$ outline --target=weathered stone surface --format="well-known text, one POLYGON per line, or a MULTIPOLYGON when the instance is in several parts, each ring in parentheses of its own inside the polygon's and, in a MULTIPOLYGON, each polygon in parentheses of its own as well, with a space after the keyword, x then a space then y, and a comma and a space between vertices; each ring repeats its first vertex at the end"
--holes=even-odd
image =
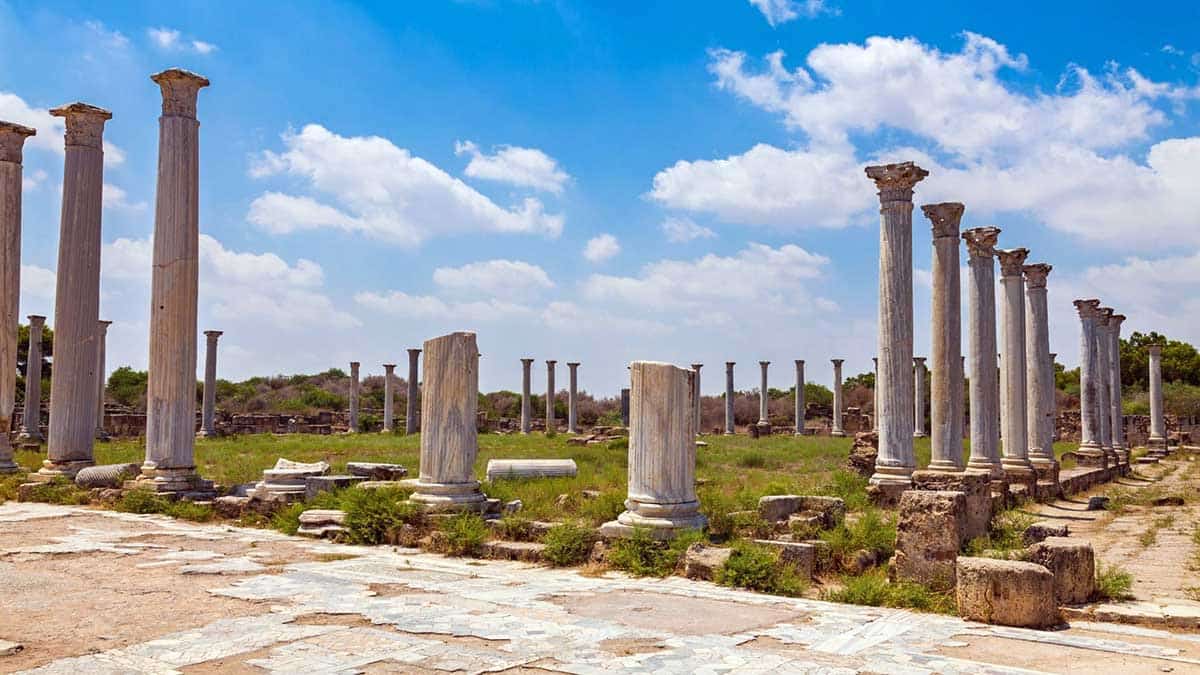
POLYGON ((1109 498, 1101 495, 1098 495, 1089 497, 1086 509, 1090 511, 1102 510, 1106 509, 1109 502, 1109 498))
POLYGON ((345 489, 363 481, 363 477, 347 475, 325 475, 321 476, 309 476, 305 478, 305 499, 312 499, 322 492, 332 491, 340 489, 345 489))
POLYGON ((911 490, 904 493, 900 500, 900 511, 897 526, 896 551, 890 571, 894 579, 922 583, 938 589, 952 588, 955 582, 955 563, 966 532, 966 499, 962 492, 911 490))
POLYGON ((718 570, 728 561, 732 554, 732 549, 716 547, 697 542, 689 546, 684 556, 683 565, 684 576, 694 579, 712 580, 718 570))
POLYGON ((328 509, 311 509, 303 512, 299 517, 300 526, 297 531, 297 535, 318 538, 327 538, 334 537, 346 531, 344 524, 346 517, 346 513, 340 510, 328 509))
POLYGON ((815 573, 817 566, 817 548, 809 543, 756 539, 754 543, 774 549, 779 552, 780 562, 794 567, 798 575, 805 579, 811 578, 815 573))
POLYGON ((1045 540, 1050 537, 1065 537, 1069 536, 1069 528, 1067 524, 1063 523, 1056 523, 1048 521, 1040 521, 1034 523, 1025 529, 1023 533, 1023 543, 1027 546, 1031 546, 1045 540))
POLYGON ((118 488, 122 486, 125 480, 136 477, 140 472, 140 465, 133 463, 116 464, 93 466, 82 469, 75 475, 75 485, 84 488, 118 488))
POLYGON ((995 357, 997 350, 995 281, 995 246, 1001 229, 994 227, 978 227, 963 231, 962 236, 967 248, 969 272, 968 287, 968 309, 970 377, 970 455, 967 467, 969 471, 997 478, 1000 472, 999 428, 998 421, 1000 386, 995 357))
POLYGON ((1055 596, 1059 604, 1077 604, 1087 602, 1095 591, 1095 558, 1093 548, 1089 542, 1056 536, 1051 536, 1029 548, 1032 561, 1050 570, 1054 576, 1055 596))
POLYGON ((561 477, 574 477, 577 473, 577 467, 574 459, 490 459, 487 465, 486 474, 489 481, 501 479, 515 479, 561 477))
POLYGON ((6 640, 0 639, 0 657, 7 656, 11 656, 21 652, 24 648, 22 644, 6 640))
POLYGON ((844 520, 846 509, 844 501, 837 497, 797 495, 770 495, 759 498, 758 513, 763 520, 770 522, 789 521, 797 515, 804 516, 806 520, 815 519, 814 524, 820 528, 832 527, 844 520))
POLYGON ((221 496, 212 500, 212 507, 222 518, 235 519, 240 518, 250 501, 250 497, 232 496, 221 496))
POLYGON ((407 476, 408 471, 403 465, 386 463, 360 462, 347 462, 346 469, 351 475, 362 477, 368 480, 377 481, 385 481, 398 480, 407 476))
POLYGON ((495 559, 519 561, 533 563, 541 562, 545 548, 545 544, 534 542, 490 541, 484 543, 482 547, 482 557, 495 559))
POLYGON ((982 558, 960 557, 957 564, 957 579, 956 600, 959 615, 965 619, 1000 625, 1034 628, 1050 628, 1061 622, 1055 597, 1055 579, 1053 574, 1043 566, 1033 563, 982 558))
POLYGON ((914 488, 918 490, 949 491, 962 492, 966 498, 964 542, 988 533, 993 510, 989 476, 976 472, 954 473, 939 471, 917 471, 913 473, 914 488))
POLYGON ((873 473, 878 451, 878 432, 871 431, 869 432, 859 432, 855 434, 854 441, 846 465, 848 469, 864 477, 870 477, 873 473))
POLYGON ((405 481, 381 480, 365 480, 354 485, 355 488, 367 490, 401 488, 406 487, 405 481))

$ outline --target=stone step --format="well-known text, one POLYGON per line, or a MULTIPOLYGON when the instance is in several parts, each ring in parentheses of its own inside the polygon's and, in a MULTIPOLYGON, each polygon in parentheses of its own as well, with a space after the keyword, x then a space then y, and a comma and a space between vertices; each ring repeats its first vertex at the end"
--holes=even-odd
POLYGON ((483 544, 482 549, 482 556, 493 559, 518 561, 534 563, 541 562, 545 544, 529 542, 490 541, 483 544))

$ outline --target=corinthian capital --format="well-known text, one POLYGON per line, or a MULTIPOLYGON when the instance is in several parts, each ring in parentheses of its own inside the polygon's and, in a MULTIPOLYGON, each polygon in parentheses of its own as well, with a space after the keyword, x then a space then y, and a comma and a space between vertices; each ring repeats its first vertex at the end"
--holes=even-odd
POLYGON ((988 226, 972 228, 963 232, 962 237, 966 244, 968 252, 971 257, 984 258, 990 258, 994 255, 999 233, 1001 232, 1000 228, 988 226))
POLYGON ((1036 263, 1023 266, 1022 270, 1025 276, 1027 287, 1032 288, 1045 288, 1048 275, 1052 269, 1051 265, 1044 263, 1036 263))
POLYGON ((162 105, 162 115, 167 116, 185 117, 195 119, 197 98, 199 89, 210 85, 209 80, 197 74, 178 68, 172 68, 152 75, 151 79, 160 86, 163 100, 162 105))
POLYGON ((1108 327, 1110 324, 1110 319, 1113 315, 1114 309, 1110 307, 1099 307, 1097 310, 1097 325, 1101 327, 1108 327))
POLYGON ((0 121, 0 161, 21 164, 23 145, 27 138, 37 134, 35 129, 4 121, 0 121))
POLYGON ((104 123, 112 117, 111 112, 85 103, 76 102, 50 110, 50 115, 65 118, 65 146, 78 146, 96 148, 101 148, 104 123))
POLYGON ((1073 302, 1081 319, 1088 319, 1095 318, 1098 314, 1100 299, 1078 299, 1073 302))
POLYGON ((996 249, 995 253, 999 261, 1002 276, 1020 276, 1022 272, 1022 267, 1030 251, 1025 248, 1015 248, 1013 249, 996 249))
POLYGON ((958 238, 961 218, 965 208, 962 203, 952 202, 922 205, 921 209, 925 216, 931 221, 933 238, 950 237, 958 238))
POLYGON ((928 172, 911 161, 900 163, 865 167, 865 171, 868 178, 874 181, 878 189, 881 202, 904 200, 911 201, 913 187, 928 175, 928 172))

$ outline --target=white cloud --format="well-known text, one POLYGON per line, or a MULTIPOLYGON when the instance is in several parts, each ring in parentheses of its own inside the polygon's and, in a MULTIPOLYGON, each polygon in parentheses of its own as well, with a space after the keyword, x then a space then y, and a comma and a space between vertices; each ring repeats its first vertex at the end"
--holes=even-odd
POLYGON ((335 202, 335 206, 312 197, 266 192, 252 203, 248 216, 249 221, 271 232, 285 232, 318 227, 333 227, 413 248, 432 236, 481 232, 538 234, 556 238, 562 232, 563 216, 545 213, 541 201, 530 197, 506 210, 458 179, 382 137, 344 137, 312 123, 298 133, 290 132, 283 134, 285 150, 281 153, 265 151, 249 169, 253 177, 284 175, 306 179, 312 191, 335 202))
POLYGON ((98 21, 90 20, 84 22, 84 27, 92 32, 102 46, 111 49, 123 49, 129 46, 129 40, 125 35, 118 31, 108 29, 104 24, 98 21))
POLYGON ((1186 52, 1183 51, 1170 44, 1164 44, 1161 48, 1161 52, 1172 55, 1177 56, 1185 56, 1186 52))
POLYGON ((149 28, 147 32, 152 42, 162 49, 175 49, 179 43, 181 35, 180 31, 163 27, 157 28, 149 28))
POLYGON ((812 18, 822 13, 837 13, 837 10, 827 6, 825 0, 749 0, 750 4, 757 8, 764 16, 770 25, 774 27, 800 17, 812 18))
MULTIPOLYGON (((30 105, 18 95, 12 93, 0 91, 0 119, 34 128, 38 133, 27 139, 24 146, 26 150, 48 151, 61 155, 65 154, 64 144, 65 124, 63 118, 51 116, 48 108, 38 108, 30 105)), ((104 140, 103 146, 105 167, 117 167, 125 161, 125 152, 114 144, 104 140)))
POLYGON ((39 266, 22 264, 20 272, 20 286, 21 322, 26 322, 25 317, 30 314, 40 314, 44 316, 52 316, 56 291, 56 277, 53 271, 39 266))
POLYGON ((433 281, 444 290, 469 295, 481 295, 491 297, 528 297, 541 290, 553 288, 554 284, 542 267, 525 262, 499 259, 470 263, 457 268, 441 267, 434 270, 433 281))
POLYGON ((718 235, 708 227, 701 226, 688 217, 667 217, 660 226, 668 241, 675 243, 683 243, 697 239, 714 238, 718 235))
POLYGON ((589 239, 585 246, 583 253, 584 258, 593 263, 599 263, 609 259, 617 255, 620 251, 620 245, 616 237, 610 234, 605 233, 589 239))
POLYGON ((515 303, 511 303, 493 298, 485 301, 471 301, 455 302, 428 295, 413 295, 397 290, 383 292, 359 292, 354 297, 356 304, 371 310, 408 318, 468 321, 499 321, 518 316, 530 316, 534 314, 534 310, 527 306, 515 303))
POLYGON ((540 317, 547 327, 560 332, 581 334, 594 337, 600 334, 620 334, 653 335, 669 333, 673 330, 668 324, 656 320, 632 317, 591 307, 584 308, 573 302, 565 301, 550 302, 542 312, 540 317))
POLYGON ((463 173, 470 177, 501 182, 523 187, 528 187, 557 194, 561 193, 570 176, 560 168, 556 160, 538 149, 505 145, 499 146, 492 155, 483 154, 472 140, 455 143, 455 155, 469 155, 471 159, 463 173))
POLYGON ((102 187, 102 203, 104 208, 108 209, 121 210, 133 212, 141 212, 146 211, 148 206, 146 202, 142 201, 131 202, 125 190, 113 184, 104 183, 102 187))
POLYGON ((199 39, 185 38, 180 30, 166 27, 147 28, 147 34, 154 45, 163 51, 190 51, 200 55, 207 55, 218 49, 216 45, 199 39))
POLYGON ((22 185, 23 189, 28 191, 36 189, 47 180, 48 175, 46 171, 37 168, 36 170, 23 172, 22 179, 22 185))
POLYGON ((210 54, 212 52, 217 50, 217 46, 211 43, 198 40, 193 40, 191 43, 192 49, 199 54, 204 55, 210 54))

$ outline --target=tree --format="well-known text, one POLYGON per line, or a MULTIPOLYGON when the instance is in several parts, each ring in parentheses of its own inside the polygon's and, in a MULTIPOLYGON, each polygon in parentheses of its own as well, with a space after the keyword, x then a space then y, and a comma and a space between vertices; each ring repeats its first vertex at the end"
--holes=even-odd
POLYGON ((873 390, 875 387, 875 374, 872 372, 865 372, 853 376, 843 381, 843 387, 844 391, 854 388, 856 386, 861 386, 873 390))
MULTIPOLYGON (((18 344, 17 365, 19 374, 23 377, 27 374, 30 329, 28 325, 20 325, 18 333, 18 344)), ((50 379, 51 375, 53 348, 53 330, 46 326, 43 332, 41 349, 42 355, 42 366, 41 375, 44 380, 50 379)))
POLYGON ((1177 382, 1200 387, 1200 353, 1189 343, 1170 339, 1156 332, 1147 333, 1133 332, 1128 340, 1122 339, 1120 343, 1121 373, 1122 387, 1131 387, 1137 390, 1147 390, 1149 379, 1148 365, 1149 361, 1149 345, 1161 344, 1161 370, 1164 383, 1177 382))
POLYGON ((114 371, 109 377, 106 389, 108 396, 120 404, 129 407, 137 407, 143 404, 147 390, 148 373, 144 371, 136 371, 128 366, 122 366, 114 371))

